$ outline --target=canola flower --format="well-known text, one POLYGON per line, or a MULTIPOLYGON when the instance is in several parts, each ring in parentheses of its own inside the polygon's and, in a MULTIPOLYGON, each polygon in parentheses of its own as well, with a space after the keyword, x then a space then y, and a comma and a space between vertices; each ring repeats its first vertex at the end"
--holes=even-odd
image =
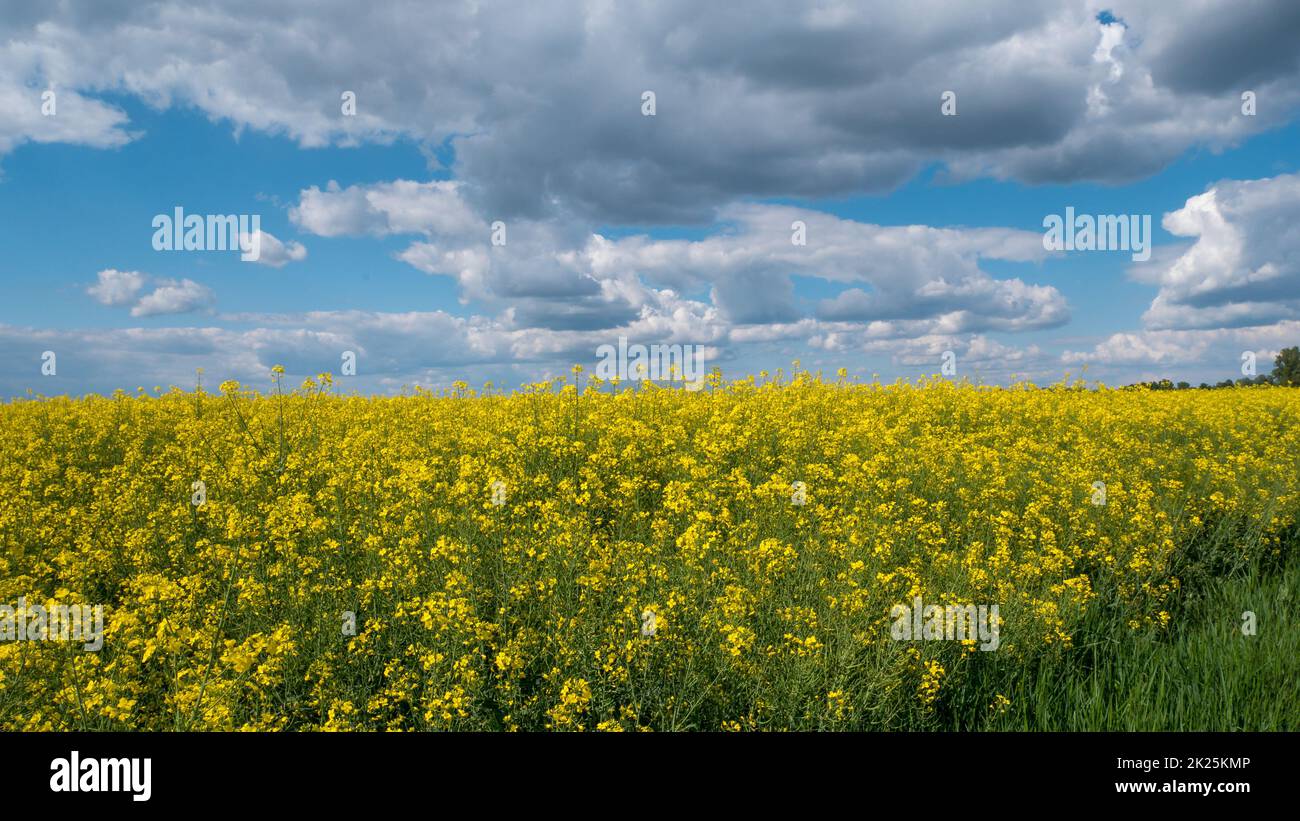
MULTIPOLYGON (((105 605, 105 636, 99 653, 56 642, 0 642, 0 728, 31 730, 713 730, 928 727, 979 666, 1032 664, 1069 651, 1089 610, 1114 607, 1132 631, 1166 630, 1183 584, 1179 558, 1190 544, 1231 544, 1236 563, 1288 549, 1300 506, 1300 392, 1276 387, 1213 391, 1085 390, 1079 385, 988 387, 937 380, 887 385, 824 379, 806 372, 725 383, 715 374, 700 391, 555 380, 509 394, 467 387, 388 398, 343 395, 327 373, 285 392, 280 368, 268 396, 226 381, 216 395, 202 391, 25 400, 0 406, 0 602, 105 605), (973 642, 897 642, 890 640, 891 606, 919 597, 941 604, 997 603, 1003 620, 997 653, 977 653, 973 642)), ((980 703, 996 713, 1011 703, 999 692, 980 703)))

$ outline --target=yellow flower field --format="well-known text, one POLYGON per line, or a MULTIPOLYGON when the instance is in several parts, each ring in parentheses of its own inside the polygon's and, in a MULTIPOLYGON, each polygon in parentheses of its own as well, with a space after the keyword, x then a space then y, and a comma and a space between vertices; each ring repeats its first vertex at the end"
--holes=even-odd
MULTIPOLYGON (((1300 510, 1300 391, 1282 388, 1172 391, 978 386, 947 382, 859 384, 798 373, 764 381, 710 382, 698 391, 555 382, 514 392, 455 390, 384 398, 342 395, 325 375, 292 392, 255 394, 228 382, 219 394, 174 390, 103 398, 21 400, 0 407, 0 603, 104 604, 103 650, 53 640, 0 642, 0 729, 285 730, 924 728, 942 721, 943 709, 983 667, 1039 664, 1072 652, 1081 623, 1103 609, 1143 635, 1167 629, 1184 584, 1183 559, 1195 545, 1214 545, 1221 566, 1288 550, 1300 510), (981 652, 972 641, 893 641, 891 607, 918 597, 937 604, 998 604, 1002 637, 996 652, 981 652)), ((1000 692, 983 699, 991 712, 1008 708, 1000 692)))

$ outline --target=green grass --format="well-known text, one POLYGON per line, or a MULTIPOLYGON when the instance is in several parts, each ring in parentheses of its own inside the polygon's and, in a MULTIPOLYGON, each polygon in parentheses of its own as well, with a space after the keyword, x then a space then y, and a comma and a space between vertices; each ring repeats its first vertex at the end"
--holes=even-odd
POLYGON ((1197 588, 1185 591, 1184 605, 1167 630, 1136 634, 1102 615, 1082 632, 1073 651, 1017 671, 989 670, 972 690, 991 695, 952 706, 951 720, 962 729, 1082 731, 1276 731, 1300 729, 1300 623, 1294 612, 1300 601, 1300 556, 1294 548, 1284 551, 1286 564, 1255 562, 1228 575, 1203 579, 1197 588), (1001 715, 987 709, 992 692, 1003 692, 1013 702, 1001 715), (1243 612, 1251 611, 1256 615, 1255 635, 1243 635, 1243 612))

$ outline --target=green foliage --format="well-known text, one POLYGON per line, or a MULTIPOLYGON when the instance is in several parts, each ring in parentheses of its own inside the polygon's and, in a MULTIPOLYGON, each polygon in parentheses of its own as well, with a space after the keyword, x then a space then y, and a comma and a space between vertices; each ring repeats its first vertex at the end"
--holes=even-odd
MULTIPOLYGON (((1236 379, 1224 379, 1213 385, 1202 382, 1198 389, 1211 389, 1255 386, 1259 385, 1300 386, 1300 347, 1293 346, 1284 349, 1275 357, 1274 368, 1271 374, 1259 374, 1253 377, 1240 377, 1236 379)), ((1187 381, 1180 381, 1175 384, 1169 378, 1133 384, 1126 387, 1143 387, 1153 390, 1185 390, 1193 388, 1187 381)))
POLYGON ((1300 347, 1292 346, 1279 352, 1276 358, 1272 377, 1275 384, 1286 386, 1300 386, 1300 347))
POLYGON ((1300 559, 1293 550, 1284 568, 1269 561, 1256 562, 1228 577, 1216 578, 1187 596, 1186 603, 1167 631, 1132 632, 1100 618, 1092 624, 1077 650, 1064 659, 1038 665, 1031 672, 1017 671, 1013 683, 1000 685, 1012 703, 1004 712, 986 718, 973 710, 959 722, 962 729, 1081 731, 1295 731, 1300 725, 1300 633, 1294 626, 1294 610, 1300 585, 1300 559))

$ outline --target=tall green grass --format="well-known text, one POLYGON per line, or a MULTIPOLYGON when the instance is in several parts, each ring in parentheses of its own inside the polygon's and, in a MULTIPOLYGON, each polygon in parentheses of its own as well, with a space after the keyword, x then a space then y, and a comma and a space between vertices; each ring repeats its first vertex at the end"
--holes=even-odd
POLYGON ((1283 731, 1300 729, 1300 622, 1295 613, 1300 601, 1300 556, 1293 545, 1270 557, 1214 575, 1216 562, 1198 556, 1187 569, 1196 582, 1183 591, 1182 604, 1166 630, 1135 633, 1103 611, 1078 634, 1076 646, 1068 652, 1027 667, 1002 669, 993 664, 974 673, 968 687, 947 705, 951 729, 1063 731, 1283 731), (988 709, 990 693, 1002 692, 1012 703, 1002 712, 988 709), (1255 614, 1255 635, 1245 635, 1242 631, 1246 610, 1255 614))

